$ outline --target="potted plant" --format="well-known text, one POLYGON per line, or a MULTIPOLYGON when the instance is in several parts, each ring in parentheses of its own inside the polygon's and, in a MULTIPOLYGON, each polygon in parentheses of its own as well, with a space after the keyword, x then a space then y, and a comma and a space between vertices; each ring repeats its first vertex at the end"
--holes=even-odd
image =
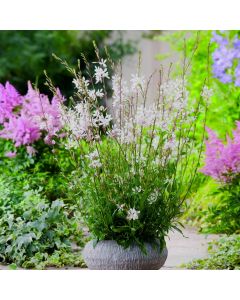
MULTIPOLYGON (((79 200, 81 210, 85 223, 89 229, 92 239, 86 245, 83 251, 83 258, 90 269, 160 269, 167 258, 165 239, 170 229, 178 229, 182 225, 177 221, 182 209, 182 204, 192 185, 199 163, 202 142, 196 147, 196 135, 201 134, 196 126, 196 120, 201 113, 202 118, 201 141, 203 140, 205 117, 206 104, 203 100, 210 97, 206 86, 197 100, 190 102, 186 86, 185 69, 181 78, 173 80, 168 77, 163 79, 162 71, 156 72, 147 79, 140 75, 140 66, 129 82, 125 81, 121 66, 113 66, 111 60, 102 60, 96 51, 98 61, 90 64, 86 61, 89 78, 83 77, 80 71, 76 71, 68 67, 74 78, 73 82, 76 88, 75 101, 74 105, 70 108, 62 106, 61 115, 65 130, 64 146, 69 150, 76 163, 76 170, 71 175, 69 186, 73 196, 79 200), (159 78, 156 88, 156 94, 154 98, 149 98, 149 88, 155 76, 159 78), (112 94, 107 95, 105 86, 111 82, 112 94), (110 76, 109 67, 114 71, 114 75, 110 76)), ((48 78, 49 87, 54 88, 48 78)))

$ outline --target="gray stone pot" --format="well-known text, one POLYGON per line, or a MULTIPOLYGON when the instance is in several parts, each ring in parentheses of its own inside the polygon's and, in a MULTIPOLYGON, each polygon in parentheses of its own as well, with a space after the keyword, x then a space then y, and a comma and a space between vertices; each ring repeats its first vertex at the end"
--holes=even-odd
POLYGON ((102 270, 157 270, 161 268, 164 264, 167 258, 168 253, 167 248, 164 248, 161 253, 156 247, 154 248, 152 244, 148 243, 144 243, 147 251, 147 255, 144 254, 136 244, 126 249, 119 245, 115 241, 111 240, 107 240, 105 241, 99 241, 94 248, 93 241, 88 242, 85 246, 83 250, 83 258, 85 262, 89 269, 102 270))

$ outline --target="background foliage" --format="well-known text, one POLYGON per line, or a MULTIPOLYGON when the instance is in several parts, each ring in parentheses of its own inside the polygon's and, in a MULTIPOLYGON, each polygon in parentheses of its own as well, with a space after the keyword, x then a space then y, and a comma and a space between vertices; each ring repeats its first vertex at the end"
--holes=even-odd
MULTIPOLYGON (((222 83, 217 79, 213 77, 212 68, 213 60, 212 55, 217 46, 216 42, 211 42, 213 31, 176 31, 171 33, 158 36, 154 38, 167 42, 170 46, 170 53, 168 53, 169 58, 172 55, 177 53, 179 59, 175 70, 176 74, 179 74, 183 60, 184 53, 191 58, 191 53, 193 49, 196 49, 191 61, 191 67, 189 71, 188 81, 191 88, 189 91, 190 95, 193 99, 197 97, 201 91, 201 88, 205 79, 209 82, 209 85, 214 91, 210 104, 208 112, 207 126, 219 133, 221 138, 225 138, 226 133, 231 133, 232 129, 235 125, 235 121, 239 119, 240 115, 239 98, 240 100, 240 89, 233 84, 226 84, 222 83), (209 55, 209 64, 207 59, 209 55)), ((162 55, 156 57, 160 60, 167 55, 166 54, 162 55)), ((231 31, 231 37, 238 33, 237 31, 231 31)))
MULTIPOLYGON (((115 61, 120 59, 125 55, 134 53, 135 49, 134 43, 129 41, 123 41, 122 32, 115 32, 113 37, 113 31, 102 30, 86 31, 66 31, 55 30, 45 31, 41 30, 17 31, 4 31, 0 31, 0 82, 10 81, 17 89, 22 94, 26 93, 27 88, 26 83, 29 80, 37 85, 42 94, 49 94, 49 89, 44 85, 45 79, 44 70, 46 70, 49 76, 53 81, 55 85, 61 88, 61 92, 66 96, 71 95, 73 91, 72 78, 63 66, 52 57, 52 53, 67 61, 70 66, 77 66, 77 60, 81 57, 81 53, 85 53, 86 59, 93 62, 96 58, 93 45, 94 40, 104 58, 104 46, 108 46, 110 54, 115 61)), ((86 67, 83 63, 81 67, 84 73, 86 67)))

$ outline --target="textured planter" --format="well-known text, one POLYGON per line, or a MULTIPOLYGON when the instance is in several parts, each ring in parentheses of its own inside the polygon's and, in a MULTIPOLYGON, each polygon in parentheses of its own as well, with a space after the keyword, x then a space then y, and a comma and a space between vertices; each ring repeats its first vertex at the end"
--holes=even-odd
POLYGON ((164 248, 161 253, 156 247, 154 248, 152 244, 148 243, 144 243, 147 251, 147 255, 144 254, 136 244, 126 249, 119 245, 115 241, 109 240, 98 242, 94 248, 93 241, 88 242, 85 246, 83 253, 83 257, 85 262, 89 269, 102 270, 157 270, 161 268, 164 264, 167 258, 168 253, 167 248, 164 248))

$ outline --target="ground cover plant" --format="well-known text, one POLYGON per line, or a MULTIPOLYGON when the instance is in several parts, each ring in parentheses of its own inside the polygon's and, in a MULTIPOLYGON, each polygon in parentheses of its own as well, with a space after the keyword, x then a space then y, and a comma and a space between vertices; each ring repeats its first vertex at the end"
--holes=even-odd
POLYGON ((55 200, 51 202, 41 194, 41 187, 36 190, 30 190, 26 185, 18 186, 14 177, 10 178, 1 174, 0 182, 0 262, 7 264, 12 264, 12 266, 19 266, 27 268, 37 268, 41 269, 50 266, 60 267, 64 265, 75 265, 84 266, 79 253, 75 254, 71 247, 73 242, 81 247, 83 244, 83 233, 80 225, 82 220, 78 215, 78 211, 74 205, 68 205, 60 200, 55 200))

